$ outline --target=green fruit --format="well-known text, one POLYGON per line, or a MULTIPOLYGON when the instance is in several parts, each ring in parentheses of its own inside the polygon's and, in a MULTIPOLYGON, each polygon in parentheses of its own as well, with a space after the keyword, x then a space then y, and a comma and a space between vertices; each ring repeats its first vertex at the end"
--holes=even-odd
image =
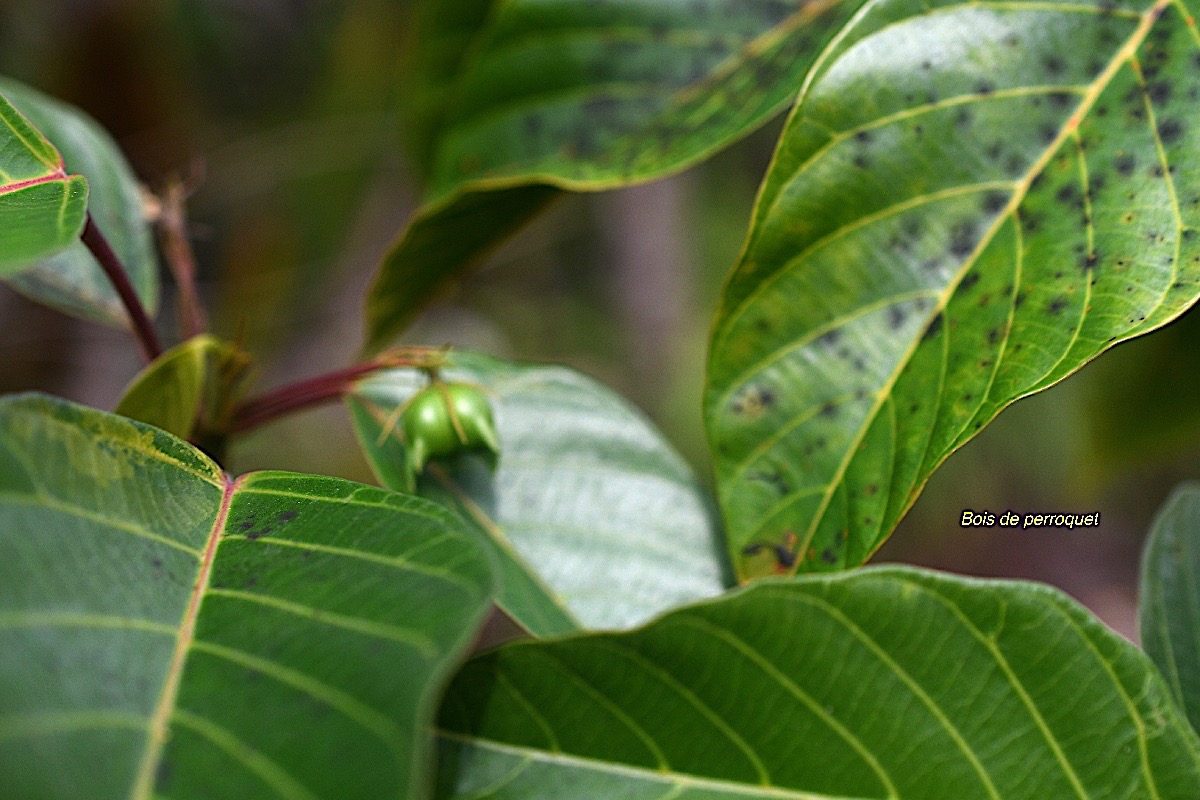
POLYGON ((491 407, 484 393, 477 388, 464 384, 435 382, 412 398, 402 416, 402 425, 408 445, 410 468, 414 476, 422 472, 429 461, 468 452, 483 452, 493 467, 499 449, 491 407))

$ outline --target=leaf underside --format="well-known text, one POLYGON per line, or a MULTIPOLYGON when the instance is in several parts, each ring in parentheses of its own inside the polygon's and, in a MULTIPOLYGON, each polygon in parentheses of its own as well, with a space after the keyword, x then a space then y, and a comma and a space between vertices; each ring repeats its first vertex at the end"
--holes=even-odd
POLYGON ((706 415, 732 554, 743 579, 779 570, 830 570, 860 565, 887 538, 935 468, 1012 401, 1055 384, 1110 346, 1168 323, 1194 303, 1200 290, 1200 247, 1195 236, 1200 197, 1200 41, 1190 12, 1184 3, 920 2, 885 0, 869 4, 831 50, 789 121, 762 191, 743 258, 727 282, 710 349, 706 415))
POLYGON ((452 683, 440 715, 439 797, 526 800, 581 798, 788 798, 795 800, 890 798, 1023 800, 1156 797, 1188 800, 1200 795, 1200 751, 1196 740, 1145 656, 1059 592, 1031 584, 966 580, 910 569, 891 568, 761 583, 732 596, 682 609, 632 633, 508 645, 468 662, 452 683))
MULTIPOLYGON (((419 483, 419 493, 454 509, 490 539, 501 574, 500 606, 528 630, 543 637, 580 628, 624 628, 639 624, 668 608, 721 593, 725 584, 725 567, 713 502, 687 466, 643 416, 608 389, 578 373, 564 368, 513 364, 474 354, 454 353, 445 378, 482 386, 493 408, 500 445, 499 461, 494 476, 478 458, 466 457, 431 467, 419 483)), ((404 434, 398 425, 386 428, 396 409, 424 385, 424 377, 400 370, 377 374, 359 384, 351 405, 360 442, 384 485, 402 486, 406 476, 404 434)))
POLYGON ((1140 629, 1143 647, 1165 678, 1181 708, 1185 710, 1195 730, 1200 730, 1200 483, 1179 486, 1154 521, 1142 564, 1140 612, 1140 629))
POLYGON ((128 326, 128 315, 114 289, 87 247, 77 239, 87 210, 122 261, 141 302, 152 313, 157 308, 159 296, 158 264, 137 178, 110 136, 94 121, 80 111, 10 79, 0 78, 0 91, 47 136, 62 153, 66 171, 86 176, 88 191, 86 205, 79 208, 78 226, 66 242, 66 248, 5 279, 13 288, 32 299, 71 314, 116 327, 128 326))
POLYGON ((490 568, 483 553, 447 512, 425 501, 335 479, 261 472, 231 482, 196 449, 148 426, 44 397, 22 396, 0 402, 0 768, 6 797, 40 798, 407 798, 420 796, 427 781, 427 728, 440 687, 487 608, 490 568))
MULTIPOLYGON (((517 0, 497 5, 488 25, 469 48, 461 31, 428 37, 428 47, 466 48, 457 82, 444 92, 440 117, 426 104, 419 109, 419 124, 437 127, 433 135, 430 200, 382 264, 368 299, 368 349, 381 347, 402 330, 435 291, 531 218, 563 189, 578 191, 604 190, 655 179, 690 166, 757 128, 790 101, 823 41, 847 19, 856 3, 833 0, 776 0, 748 3, 700 0, 685 3, 605 2, 517 0), (466 215, 475 220, 467 232, 449 223, 466 215)), ((448 61, 445 54, 426 59, 439 70, 448 61)), ((440 70, 430 79, 443 86, 449 79, 440 70)))

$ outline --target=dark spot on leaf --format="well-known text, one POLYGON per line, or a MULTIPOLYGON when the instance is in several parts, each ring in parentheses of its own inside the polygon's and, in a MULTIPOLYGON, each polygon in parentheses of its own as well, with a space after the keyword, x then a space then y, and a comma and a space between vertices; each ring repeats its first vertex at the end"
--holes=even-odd
POLYGON ((1068 107, 1073 101, 1073 95, 1063 92, 1054 92, 1047 96, 1050 103, 1054 108, 1062 109, 1068 107))
POLYGON ((295 510, 288 510, 279 514, 278 519, 279 521, 284 523, 292 521, 298 516, 298 512, 295 510))
POLYGON ((1129 154, 1124 154, 1117 157, 1114 161, 1114 168, 1121 176, 1130 176, 1136 167, 1136 162, 1133 156, 1129 154))
POLYGON ((1071 205, 1082 204, 1082 198, 1078 186, 1073 183, 1068 183, 1060 188, 1055 196, 1057 201, 1064 204, 1071 205))
POLYGON ((255 528, 255 519, 252 515, 240 521, 236 528, 238 531, 245 532, 255 528))
POLYGON ((961 293, 965 293, 967 292, 976 285, 980 278, 979 272, 969 272, 962 280, 957 290, 961 293))
POLYGON ((959 128, 969 126, 973 121, 973 115, 969 108, 960 108, 955 117, 955 123, 959 128))
POLYGON ((995 85, 990 81, 985 80, 976 85, 976 92, 981 95, 989 95, 993 93, 995 89, 995 85))
POLYGON ((1158 127, 1158 133, 1160 138, 1164 144, 1169 145, 1176 141, 1183 132, 1184 128, 1181 122, 1175 119, 1166 119, 1161 122, 1158 127))
POLYGON ((951 231, 951 238, 949 249, 951 254, 961 259, 971 254, 977 243, 977 229, 975 223, 971 221, 964 221, 954 226, 951 231))
POLYGON ((933 318, 922 337, 922 341, 925 341, 937 335, 941 329, 943 322, 943 314, 939 313, 933 318))
POLYGON ((782 496, 786 496, 790 491, 790 486, 780 471, 766 472, 760 472, 751 473, 752 478, 768 485, 782 496))
POLYGON ((870 165, 870 161, 863 154, 858 154, 853 159, 854 166, 860 169, 865 170, 869 169, 870 165))
POLYGON ((1061 58, 1055 55, 1047 56, 1043 61, 1043 65, 1047 73, 1053 76, 1061 75, 1066 70, 1066 64, 1061 58))
POLYGON ((1040 130, 1040 136, 1043 142, 1048 144, 1054 141, 1058 135, 1058 129, 1052 125, 1044 125, 1040 130))
POLYGON ((756 386, 750 386, 731 403, 731 409, 737 415, 747 417, 753 420, 759 417, 773 406, 775 402, 774 394, 768 389, 756 386))
POLYGON ((1170 98, 1172 91, 1172 87, 1165 81, 1151 83, 1146 86, 1146 93, 1153 103, 1160 105, 1166 103, 1170 98))
POLYGON ((169 781, 173 770, 173 762, 165 758, 160 760, 155 769, 155 789, 162 790, 169 781))
POLYGON ((872 140, 871 132, 863 130, 855 134, 855 141, 862 145, 869 145, 872 140))
POLYGON ((1009 198, 1003 192, 989 192, 985 194, 982 204, 983 209, 986 213, 993 214, 998 213, 1006 207, 1009 198))
POLYGON ((841 337, 841 331, 837 329, 833 329, 823 334, 816 340, 818 344, 824 347, 829 348, 836 346, 841 337))
POLYGON ((837 563, 837 556, 832 548, 826 548, 821 552, 821 557, 824 562, 828 564, 833 564, 837 563))
POLYGON ((889 328, 894 331, 901 329, 907 320, 907 314, 903 308, 899 306, 894 305, 889 308, 888 319, 889 328))
POLYGON ((867 496, 871 496, 875 495, 878 491, 878 486, 875 484, 871 484, 864 488, 864 494, 867 496))
POLYGON ((828 418, 832 418, 836 416, 837 412, 837 405, 831 401, 828 401, 822 405, 820 412, 821 415, 828 418))
POLYGON ((1021 38, 1015 33, 1009 33, 1004 37, 1002 41, 1006 46, 1015 48, 1021 44, 1021 38))
POLYGON ((1068 304, 1068 299, 1064 296, 1059 296, 1051 302, 1047 309, 1051 315, 1058 315, 1068 304))
POLYGON ((998 343, 1004 332, 1001 327, 998 326, 991 329, 988 334, 988 340, 989 344, 994 345, 998 343))

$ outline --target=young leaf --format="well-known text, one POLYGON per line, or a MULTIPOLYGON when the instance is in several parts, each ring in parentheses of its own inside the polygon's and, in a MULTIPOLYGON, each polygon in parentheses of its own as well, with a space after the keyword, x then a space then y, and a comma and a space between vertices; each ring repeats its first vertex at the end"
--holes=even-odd
POLYGON ((222 429, 250 365, 249 356, 238 347, 203 334, 188 340, 166 352, 143 370, 130 385, 115 410, 118 414, 145 422, 182 438, 191 439, 197 430, 217 431, 222 429))
MULTIPOLYGON (((852 14, 855 4, 821 0, 732 4, 710 0, 669 3, 516 0, 498 5, 465 59, 457 84, 446 91, 433 157, 430 200, 385 260, 368 297, 368 349, 384 346, 452 275, 485 255, 497 241, 523 225, 561 189, 596 191, 654 179, 691 165, 757 128, 792 99, 823 40, 852 14), (470 214, 480 218, 479 226, 466 231, 448 222, 470 214)), ((430 47, 444 44, 447 37, 434 35, 430 47)), ((463 46, 461 34, 450 41, 455 49, 463 46)))
MULTIPOLYGON (((78 238, 85 222, 88 190, 86 179, 78 175, 68 175, 61 157, 45 137, 0 93, 0 278, 25 269, 38 260, 65 248, 78 238)), ((5 85, 0 84, 0 91, 5 91, 5 85)))
POLYGON ((1061 593, 1043 586, 952 578, 918 570, 891 568, 760 584, 729 597, 683 609, 631 633, 512 644, 470 661, 454 680, 442 708, 438 797, 530 800, 609 797, 834 800, 877 798, 1044 800, 1048 798, 1149 798, 1191 800, 1200 795, 1200 745, 1146 657, 1061 593))
POLYGON ((778 566, 761 554, 784 541, 802 571, 859 565, 880 545, 916 498, 930 473, 1009 403, 1054 384, 1115 343, 1157 328, 1184 312, 1200 293, 1200 158, 1200 114, 1188 96, 1200 90, 1195 29, 1181 7, 1162 2, 935 4, 884 0, 869 5, 829 52, 786 127, 759 201, 743 258, 726 285, 710 349, 706 418, 716 455, 720 498, 740 576, 749 578, 778 566))
POLYGON ((1180 707, 1185 710, 1195 729, 1200 730, 1200 484, 1185 484, 1178 487, 1156 517, 1144 552, 1141 580, 1140 627, 1143 647, 1165 677, 1180 707))
MULTIPOLYGON (((642 415, 610 391, 578 373, 563 368, 515 365, 479 355, 455 353, 444 378, 482 385, 490 399, 499 436, 500 456, 494 476, 477 458, 428 467, 419 492, 456 510, 491 539, 501 575, 500 606, 537 636, 564 633, 582 626, 621 628, 636 625, 667 608, 722 592, 725 570, 712 502, 686 465, 642 415)), ((374 375, 361 383, 350 403, 360 442, 385 486, 403 486, 408 474, 403 430, 392 424, 396 409, 425 384, 414 372, 397 370, 374 375)))
POLYGON ((0 769, 6 798, 43 798, 424 797, 427 789, 427 730, 439 691, 488 607, 491 575, 485 554, 451 514, 427 501, 337 479, 264 472, 230 480, 200 452, 160 430, 39 395, 0 400, 0 769))
MULTIPOLYGON (((0 78, 0 95, 4 96, 44 133, 62 153, 67 171, 84 175, 90 188, 85 207, 122 261, 144 307, 151 313, 157 308, 159 290, 158 265, 137 179, 115 143, 101 127, 79 110, 59 102, 27 86, 5 78, 0 78)), ((83 222, 83 207, 66 250, 40 260, 36 265, 6 279, 13 288, 37 301, 71 314, 116 327, 128 326, 128 316, 113 287, 85 245, 76 239, 83 222)))

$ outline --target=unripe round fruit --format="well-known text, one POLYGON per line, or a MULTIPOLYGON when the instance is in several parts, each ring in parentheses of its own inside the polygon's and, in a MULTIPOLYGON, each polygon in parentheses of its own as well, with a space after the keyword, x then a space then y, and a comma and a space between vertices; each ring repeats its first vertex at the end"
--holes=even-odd
POLYGON ((485 451, 493 456, 499 451, 491 407, 485 395, 477 388, 464 384, 435 382, 414 396, 403 413, 402 422, 408 444, 411 468, 414 474, 421 472, 429 460, 469 451, 485 451))

